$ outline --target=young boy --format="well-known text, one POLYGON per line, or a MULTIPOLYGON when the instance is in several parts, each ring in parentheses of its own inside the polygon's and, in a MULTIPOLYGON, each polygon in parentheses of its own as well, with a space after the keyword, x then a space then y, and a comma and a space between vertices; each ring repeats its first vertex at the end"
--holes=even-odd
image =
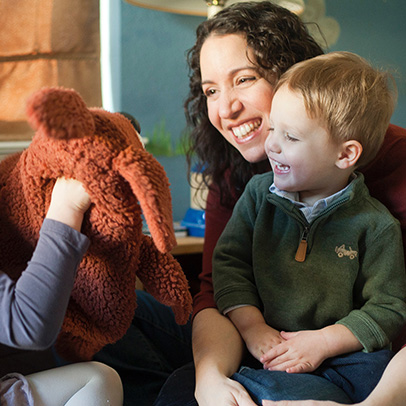
MULTIPOLYGON (((256 176, 250 181, 216 247, 213 258, 213 276, 216 300, 220 311, 227 315, 238 329, 252 355, 263 364, 263 370, 255 371, 245 368, 233 377, 249 388, 249 382, 261 382, 264 387, 271 386, 272 372, 309 373, 320 375, 342 388, 353 403, 365 398, 375 386, 392 355, 387 349, 406 320, 406 282, 400 226, 384 206, 370 196, 360 173, 354 172, 357 167, 366 165, 375 155, 381 145, 395 105, 396 90, 391 88, 388 74, 374 69, 362 58, 350 53, 339 52, 323 55, 297 64, 284 74, 276 86, 270 118, 271 130, 264 146, 274 172, 256 176)), ((265 390, 262 399, 273 399, 271 391, 265 390)))

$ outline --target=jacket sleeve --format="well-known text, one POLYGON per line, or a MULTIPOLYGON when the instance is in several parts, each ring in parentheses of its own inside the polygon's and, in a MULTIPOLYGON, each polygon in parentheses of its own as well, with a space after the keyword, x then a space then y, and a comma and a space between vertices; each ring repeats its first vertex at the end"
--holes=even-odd
POLYGON ((45 349, 52 345, 56 338, 63 321, 71 292, 77 267, 89 245, 87 237, 64 224, 50 219, 45 219, 41 229, 39 239, 31 260, 16 283, 9 278, 6 274, 0 271, 0 343, 16 348, 38 350, 45 349))
MULTIPOLYGON (((406 172, 406 129, 390 124, 388 128, 382 145, 375 159, 366 167, 359 170, 364 173, 366 183, 371 194, 387 207, 394 217, 398 219, 401 225, 404 253, 406 259, 406 179, 404 175, 406 172)), ((399 350, 406 341, 406 326, 405 324, 402 331, 394 343, 395 350, 399 350)))
POLYGON ((361 267, 356 283, 354 295, 354 310, 338 322, 351 330, 363 346, 365 351, 370 352, 387 346, 398 334, 406 319, 406 277, 401 234, 398 222, 394 221, 389 223, 381 232, 372 232, 370 237, 366 239, 364 255, 360 262, 361 267))
POLYGON ((227 207, 221 204, 219 189, 213 185, 210 188, 207 198, 205 214, 205 233, 203 254, 202 271, 199 276, 200 286, 200 291, 194 296, 194 302, 193 317, 200 311, 206 308, 216 308, 214 297, 212 275, 212 262, 213 252, 219 238, 231 216, 232 212, 232 208, 227 207))
POLYGON ((252 179, 248 184, 242 196, 237 203, 234 209, 232 216, 219 239, 213 255, 213 279, 215 298, 218 307, 221 312, 231 307, 238 305, 251 305, 261 308, 261 304, 255 282, 252 267, 252 249, 253 233, 256 216, 256 200, 253 195, 254 189, 252 179))

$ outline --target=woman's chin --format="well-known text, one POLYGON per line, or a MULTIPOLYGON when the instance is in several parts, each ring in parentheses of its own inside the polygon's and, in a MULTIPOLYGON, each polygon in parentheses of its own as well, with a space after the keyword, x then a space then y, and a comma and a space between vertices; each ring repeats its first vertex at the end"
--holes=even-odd
POLYGON ((262 145, 262 147, 244 148, 237 148, 246 161, 247 161, 252 164, 261 162, 265 160, 267 160, 267 156, 263 147, 262 145))

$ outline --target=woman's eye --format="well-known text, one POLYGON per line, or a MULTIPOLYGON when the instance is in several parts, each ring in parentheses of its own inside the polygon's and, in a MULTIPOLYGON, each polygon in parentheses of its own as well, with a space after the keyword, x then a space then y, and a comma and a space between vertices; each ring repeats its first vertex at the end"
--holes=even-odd
POLYGON ((255 81, 256 79, 256 77, 254 76, 250 77, 244 77, 239 79, 238 82, 239 83, 243 84, 248 82, 255 81))
POLYGON ((207 89, 203 91, 203 92, 206 97, 210 97, 214 95, 215 93, 216 95, 216 90, 214 89, 207 89))

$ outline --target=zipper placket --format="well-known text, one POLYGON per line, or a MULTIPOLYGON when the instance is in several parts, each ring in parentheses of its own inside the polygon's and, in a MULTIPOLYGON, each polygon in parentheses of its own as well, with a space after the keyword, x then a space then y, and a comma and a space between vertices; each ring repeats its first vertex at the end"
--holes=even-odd
POLYGON ((298 248, 296 252, 295 259, 298 262, 304 262, 306 258, 307 248, 308 245, 307 240, 310 228, 307 226, 305 226, 301 238, 298 248))
POLYGON ((298 262, 304 262, 306 258, 308 245, 308 238, 311 228, 314 229, 318 226, 317 225, 326 215, 337 207, 345 203, 349 200, 349 196, 334 203, 324 211, 322 215, 318 217, 315 221, 310 224, 304 224, 302 220, 300 220, 304 227, 299 244, 298 248, 295 255, 295 260, 298 262))
POLYGON ((302 218, 296 214, 291 211, 284 208, 283 205, 279 205, 280 210, 281 209, 291 216, 295 217, 304 227, 299 244, 298 248, 295 255, 295 260, 298 262, 304 262, 306 258, 307 252, 308 242, 308 238, 311 228, 314 229, 321 220, 324 217, 331 211, 337 207, 345 203, 350 199, 348 195, 344 198, 341 198, 326 209, 321 216, 318 217, 315 221, 310 224, 302 218))

